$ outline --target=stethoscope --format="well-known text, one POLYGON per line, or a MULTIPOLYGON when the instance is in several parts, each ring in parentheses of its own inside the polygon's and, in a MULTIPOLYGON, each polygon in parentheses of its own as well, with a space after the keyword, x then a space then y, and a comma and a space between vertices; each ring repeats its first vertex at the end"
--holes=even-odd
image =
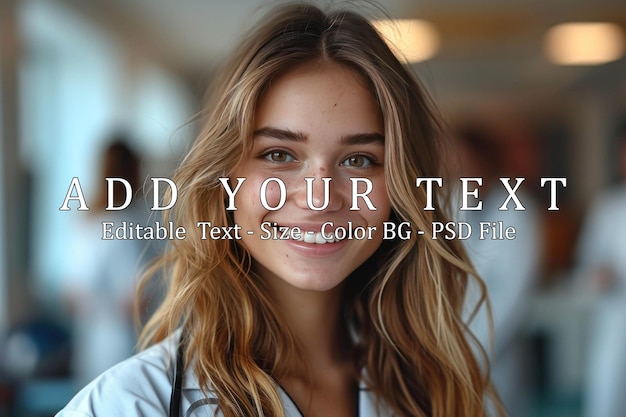
POLYGON ((169 417, 180 417, 181 401, 182 380, 183 376, 183 364, 184 344, 182 339, 177 348, 175 366, 174 383, 172 384, 172 388, 170 400, 169 417))
MULTIPOLYGON (((169 417, 180 417, 181 404, 182 382, 184 371, 183 360, 185 345, 182 339, 177 348, 174 377, 170 399, 169 417)), ((217 398, 203 398, 192 403, 185 413, 184 417, 189 417, 193 411, 202 406, 207 405, 217 404, 217 398)))

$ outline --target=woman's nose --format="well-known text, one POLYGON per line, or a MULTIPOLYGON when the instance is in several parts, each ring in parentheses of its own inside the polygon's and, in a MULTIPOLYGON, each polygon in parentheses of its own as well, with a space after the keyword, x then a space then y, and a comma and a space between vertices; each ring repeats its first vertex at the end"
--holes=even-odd
POLYGON ((341 209, 344 205, 344 197, 341 191, 341 184, 332 176, 332 171, 325 167, 319 167, 303 178, 302 183, 295 194, 296 201, 299 207, 315 211, 336 211, 341 209))

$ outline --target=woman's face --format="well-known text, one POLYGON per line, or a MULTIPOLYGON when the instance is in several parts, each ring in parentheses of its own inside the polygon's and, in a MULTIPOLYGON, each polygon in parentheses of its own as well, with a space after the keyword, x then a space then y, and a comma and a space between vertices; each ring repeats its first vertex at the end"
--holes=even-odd
MULTIPOLYGON (((333 63, 318 63, 293 70, 275 80, 261 98, 256 112, 253 148, 249 158, 239 165, 232 176, 246 178, 235 198, 234 220, 241 228, 241 243, 253 257, 255 271, 272 286, 287 284, 305 290, 325 291, 334 288, 376 251, 382 240, 382 223, 390 217, 390 204, 384 181, 384 150, 383 123, 375 101, 353 70, 333 63), (369 178, 372 186, 368 197, 376 210, 369 209, 363 197, 356 200, 359 210, 352 210, 352 178, 369 178), (365 232, 357 238, 336 241, 330 238, 337 227, 348 228, 365 232), (262 183, 269 178, 278 178, 284 183, 286 200, 280 209, 273 211, 263 206, 261 199, 263 193, 268 207, 276 207, 282 198, 278 182, 270 181, 262 194, 262 183), (323 178, 330 177, 328 206, 318 212, 308 206, 321 207, 325 200, 323 178), (307 186, 304 178, 313 178, 310 201, 307 201, 307 186), (284 239, 283 230, 289 230, 290 239, 284 239)), ((366 184, 358 181, 357 192, 365 192, 366 184)))

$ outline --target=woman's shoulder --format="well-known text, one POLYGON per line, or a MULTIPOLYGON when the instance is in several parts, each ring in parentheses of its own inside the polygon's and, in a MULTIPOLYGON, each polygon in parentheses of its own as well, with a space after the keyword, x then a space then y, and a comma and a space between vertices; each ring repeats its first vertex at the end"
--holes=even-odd
POLYGON ((58 413, 56 417, 92 417, 118 415, 133 416, 166 415, 169 405, 174 369, 176 342, 177 338, 170 337, 124 361, 106 371, 85 387, 58 413))

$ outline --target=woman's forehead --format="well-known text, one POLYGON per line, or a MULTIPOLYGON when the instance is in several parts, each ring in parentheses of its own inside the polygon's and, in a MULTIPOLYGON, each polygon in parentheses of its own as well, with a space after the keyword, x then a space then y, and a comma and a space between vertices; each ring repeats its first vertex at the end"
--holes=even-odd
POLYGON ((296 130, 306 129, 308 123, 319 125, 323 122, 348 124, 352 122, 363 125, 367 130, 376 131, 382 129, 378 106, 374 97, 366 87, 357 71, 344 65, 332 63, 315 64, 311 67, 299 67, 282 75, 273 82, 260 98, 256 107, 255 122, 255 129, 278 122, 296 130))

